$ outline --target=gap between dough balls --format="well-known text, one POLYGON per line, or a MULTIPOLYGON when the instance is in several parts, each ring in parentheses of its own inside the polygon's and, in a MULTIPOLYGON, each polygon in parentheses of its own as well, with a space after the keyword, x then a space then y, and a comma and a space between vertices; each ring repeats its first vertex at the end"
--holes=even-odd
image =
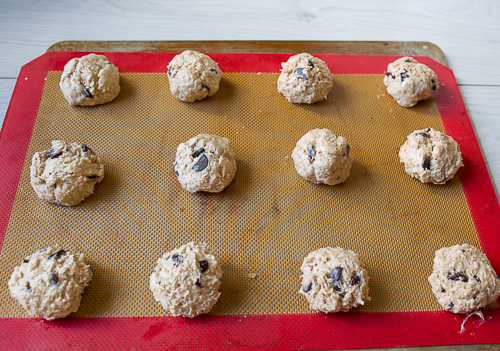
POLYGON ((187 50, 175 56, 167 66, 167 74, 170 86, 170 90, 173 96, 182 101, 187 102, 192 102, 212 96, 218 91, 222 73, 217 63, 208 56, 199 52, 191 50, 187 50))
POLYGON ((70 105, 90 106, 107 103, 115 99, 120 92, 119 72, 117 67, 104 56, 94 54, 90 54, 79 58, 74 58, 65 65, 60 82, 60 87, 63 94, 70 105))
POLYGON ((61 205, 70 206, 74 206, 78 204, 94 192, 95 185, 103 180, 104 176, 104 165, 90 147, 84 144, 74 143, 67 143, 63 141, 57 140, 52 142, 52 147, 48 150, 41 151, 34 154, 32 160, 32 164, 30 168, 31 184, 34 190, 40 199, 61 205))
POLYGON ((306 53, 302 53, 290 57, 287 62, 282 63, 282 70, 277 82, 278 92, 282 94, 290 103, 298 103, 311 104, 326 99, 328 94, 333 86, 333 76, 325 62, 318 58, 306 53))
POLYGON ((299 139, 292 153, 295 168, 298 174, 306 180, 313 183, 321 183, 329 185, 335 185, 344 182, 349 176, 353 160, 351 149, 345 138, 340 136, 336 136, 333 132, 327 129, 315 129, 308 132, 299 139))
POLYGON ((182 188, 190 192, 202 191, 215 193, 220 192, 231 183, 236 172, 236 164, 235 155, 228 139, 208 134, 199 134, 178 146, 174 166, 174 171, 182 188))

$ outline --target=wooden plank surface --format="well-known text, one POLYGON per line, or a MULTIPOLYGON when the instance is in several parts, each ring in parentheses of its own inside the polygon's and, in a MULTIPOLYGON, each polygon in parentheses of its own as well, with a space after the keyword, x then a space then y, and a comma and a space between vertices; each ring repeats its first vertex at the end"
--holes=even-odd
POLYGON ((47 51, 71 51, 136 52, 180 52, 184 50, 191 49, 203 52, 232 52, 255 53, 295 53, 308 52, 314 54, 354 54, 428 56, 446 65, 444 55, 440 48, 434 44, 426 42, 380 41, 63 41, 50 46, 47 51))

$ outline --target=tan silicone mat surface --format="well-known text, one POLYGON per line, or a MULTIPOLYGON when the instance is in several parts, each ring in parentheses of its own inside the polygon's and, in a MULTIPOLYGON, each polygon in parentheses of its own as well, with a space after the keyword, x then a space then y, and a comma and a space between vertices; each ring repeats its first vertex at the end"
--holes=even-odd
POLYGON ((289 104, 276 90, 277 74, 225 73, 219 92, 211 98, 194 103, 183 103, 170 96, 166 74, 121 74, 122 93, 113 103, 94 107, 70 107, 64 99, 58 85, 61 72, 50 72, 47 81, 0 259, 0 317, 27 316, 19 304, 9 296, 7 282, 14 266, 30 253, 56 243, 67 249, 86 253, 94 273, 93 281, 86 290, 77 316, 152 316, 165 314, 149 292, 149 277, 157 259, 165 252, 192 240, 208 242, 223 268, 222 295, 212 314, 311 313, 305 299, 297 293, 300 287, 300 265, 308 252, 324 246, 338 246, 357 251, 370 275, 370 301, 358 311, 399 311, 440 310, 427 282, 431 270, 434 251, 442 247, 465 242, 480 247, 458 178, 443 186, 424 185, 406 175, 397 155, 399 147, 413 130, 430 127, 443 130, 437 108, 432 98, 411 109, 401 108, 386 94, 381 75, 336 75, 334 87, 327 100, 311 106, 289 104), (75 208, 60 207, 39 200, 29 184, 29 166, 34 152, 48 149, 52 139, 86 143, 105 161, 106 176, 92 196, 75 208), (192 194, 182 190, 172 169, 177 145, 199 133, 209 133, 230 138, 236 154, 238 170, 232 184, 220 194, 192 194), (333 187, 308 183, 297 175, 290 155, 298 139, 313 128, 328 128, 349 140, 355 160, 350 177, 344 184, 333 187))

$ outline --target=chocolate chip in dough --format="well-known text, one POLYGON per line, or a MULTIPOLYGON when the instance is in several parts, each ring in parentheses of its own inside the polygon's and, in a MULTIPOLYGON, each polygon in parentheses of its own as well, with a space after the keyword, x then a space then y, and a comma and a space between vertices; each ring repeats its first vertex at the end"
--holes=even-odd
POLYGON ((83 88, 83 92, 82 90, 84 96, 88 98, 93 98, 93 96, 89 90, 87 88, 83 88))
POLYGON ((182 264, 183 262, 183 256, 180 254, 176 253, 172 255, 172 259, 174 263, 178 265, 178 264, 182 264))
POLYGON ((203 273, 208 270, 209 265, 207 261, 205 260, 201 260, 203 261, 199 261, 199 265, 200 273, 203 273))
POLYGON ((447 275, 447 279, 454 281, 457 281, 468 282, 468 278, 466 274, 461 272, 456 272, 452 273, 450 271, 447 275))
POLYGON ((201 155, 201 154, 205 152, 205 149, 203 148, 201 148, 197 150, 192 153, 192 157, 195 158, 196 158, 201 155))
POLYGON ((65 250, 60 250, 50 255, 48 258, 49 259, 55 258, 57 260, 63 256, 63 255, 67 253, 66 252, 65 250))
POLYGON ((199 172, 205 169, 208 165, 208 159, 206 155, 204 154, 203 153, 196 163, 192 168, 193 171, 195 171, 199 172))
POLYGON ((57 274, 51 273, 49 274, 49 278, 50 280, 52 285, 57 285, 58 283, 58 278, 57 274))
POLYGON ((360 279, 358 275, 359 274, 355 274, 351 279, 349 284, 352 285, 350 286, 356 285, 360 283, 360 279))
POLYGON ((430 168, 430 156, 426 155, 422 164, 422 167, 425 169, 429 170, 430 168))
POLYGON ((59 157, 62 153, 62 151, 55 151, 54 149, 50 149, 47 153, 45 157, 47 159, 51 159, 59 157))
POLYGON ((197 286, 202 287, 202 284, 200 278, 198 278, 195 283, 197 286))
POLYGON ((328 276, 328 278, 332 279, 332 282, 335 283, 340 281, 341 279, 343 267, 336 267, 331 270, 328 276))
POLYGON ((308 284, 303 284, 302 287, 303 292, 307 293, 308 292, 310 291, 312 287, 312 283, 306 283, 308 284))
POLYGON ((297 78, 301 79, 306 80, 308 79, 307 75, 303 72, 304 68, 300 67, 297 67, 293 72, 297 77, 297 78))
POLYGON ((307 153, 310 159, 314 161, 315 159, 316 152, 315 149, 314 145, 308 145, 307 148, 307 153))

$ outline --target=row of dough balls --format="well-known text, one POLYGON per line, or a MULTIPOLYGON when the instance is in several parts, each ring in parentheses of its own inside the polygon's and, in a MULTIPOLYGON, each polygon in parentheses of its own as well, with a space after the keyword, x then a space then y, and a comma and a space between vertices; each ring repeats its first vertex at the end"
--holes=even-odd
MULTIPOLYGON (((8 284, 12 298, 16 298, 29 315, 49 320, 65 317, 77 311, 85 288, 92 278, 92 272, 86 262, 83 254, 75 254, 56 247, 51 247, 34 253, 23 260, 20 266, 16 266, 8 284)), ((150 289, 156 301, 173 316, 194 317, 200 314, 209 312, 216 303, 220 295, 219 288, 223 273, 220 266, 205 244, 191 242, 164 254, 159 260, 150 277, 150 289)), ((433 271, 428 280, 439 304, 447 311, 464 314, 480 309, 493 302, 500 296, 500 280, 487 258, 480 250, 468 244, 442 248, 435 252, 433 271)), ((370 300, 368 283, 369 276, 356 253, 347 249, 326 247, 309 253, 301 265, 302 279, 299 293, 305 297, 313 311, 327 313, 346 312, 370 300)))
MULTIPOLYGON (((30 182, 37 195, 44 200, 61 205, 74 206, 78 204, 93 192, 96 184, 104 179, 104 165, 94 151, 84 144, 68 143, 59 140, 52 142, 52 148, 34 154, 30 171, 30 182)), ((190 192, 202 191, 215 193, 221 191, 230 184, 236 173, 236 165, 235 154, 228 139, 212 135, 200 134, 179 145, 177 151, 173 169, 181 186, 190 192)), ((353 158, 350 146, 344 137, 336 135, 328 129, 313 129, 300 138, 292 153, 295 168, 298 174, 309 182, 334 185, 344 182, 350 174, 353 158)), ((399 151, 400 160, 404 165, 406 173, 424 183, 443 184, 454 177, 457 171, 463 164, 460 150, 457 143, 450 137, 431 128, 415 131, 409 135, 399 151)))
MULTIPOLYGON (((116 98, 120 92, 119 73, 118 68, 103 55, 90 54, 79 58, 74 58, 66 64, 60 81, 60 87, 64 96, 70 105, 92 106, 109 102, 116 98)), ((291 103, 299 103, 312 104, 325 99, 333 86, 333 76, 325 62, 307 53, 303 53, 289 57, 287 61, 282 63, 282 69, 277 82, 278 91, 291 103)), ((172 59, 166 69, 172 95, 182 101, 192 102, 212 96, 218 91, 222 73, 217 63, 207 55, 191 50, 186 50, 172 59)), ((437 75, 427 66, 419 63, 411 57, 403 57, 388 65, 384 81, 388 92, 402 107, 412 107, 419 101, 429 98, 439 87, 437 75)))

